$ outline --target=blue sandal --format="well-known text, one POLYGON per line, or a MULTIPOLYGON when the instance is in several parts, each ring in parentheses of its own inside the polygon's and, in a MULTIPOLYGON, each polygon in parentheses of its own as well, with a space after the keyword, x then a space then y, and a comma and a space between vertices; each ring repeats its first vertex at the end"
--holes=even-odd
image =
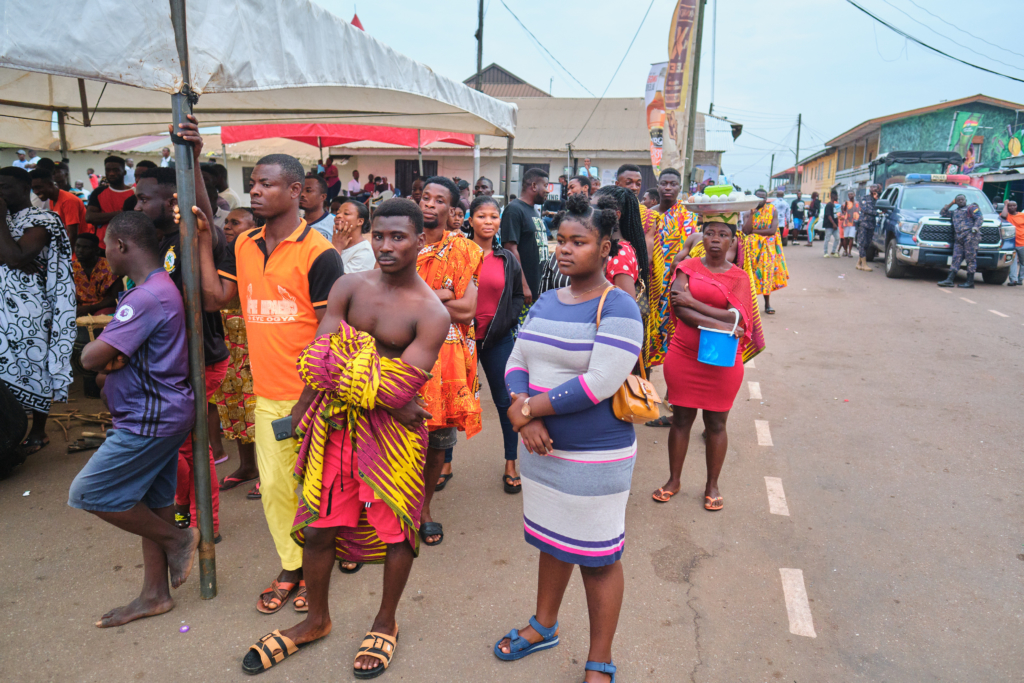
POLYGON ((590 661, 586 661, 585 670, 596 671, 602 673, 608 674, 612 677, 610 683, 615 683, 616 677, 616 668, 613 663, 603 663, 590 661))
POLYGON ((559 642, 557 621, 553 627, 547 628, 541 625, 533 615, 529 620, 529 624, 538 634, 542 636, 542 640, 536 643, 531 643, 520 636, 517 629, 513 629, 494 645, 494 654, 500 659, 506 661, 514 661, 525 657, 538 651, 555 647, 559 642), (505 653, 500 650, 500 642, 506 638, 510 639, 510 653, 505 653))

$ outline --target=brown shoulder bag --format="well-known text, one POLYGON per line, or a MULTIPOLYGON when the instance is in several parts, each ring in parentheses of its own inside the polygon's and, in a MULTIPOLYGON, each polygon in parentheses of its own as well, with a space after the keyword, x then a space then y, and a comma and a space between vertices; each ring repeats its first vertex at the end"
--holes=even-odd
MULTIPOLYGON (((615 416, 620 420, 632 423, 643 423, 660 417, 660 412, 658 406, 663 402, 653 385, 647 378, 641 355, 638 360, 641 376, 637 377, 631 373, 623 384, 616 392, 612 398, 612 406, 615 416)), ((608 293, 616 287, 609 287, 602 293, 597 312, 597 326, 599 329, 603 306, 608 293)))

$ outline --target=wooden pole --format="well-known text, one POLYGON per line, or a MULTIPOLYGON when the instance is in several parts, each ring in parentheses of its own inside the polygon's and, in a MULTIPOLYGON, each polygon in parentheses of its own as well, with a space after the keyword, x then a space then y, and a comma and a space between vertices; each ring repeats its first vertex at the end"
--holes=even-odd
POLYGON ((505 167, 506 169, 504 187, 504 204, 506 208, 509 204, 510 200, 513 154, 514 138, 510 136, 507 138, 506 161, 505 167))
MULTIPOLYGON (((195 205, 196 195, 192 147, 175 134, 172 138, 174 150, 178 202, 182 219, 179 227, 181 240, 181 261, 189 357, 189 375, 194 397, 196 417, 192 435, 193 466, 198 524, 201 537, 198 551, 199 559, 200 593, 203 600, 216 597, 216 572, 212 504, 212 484, 208 464, 209 444, 203 337, 203 309, 201 301, 200 272, 196 218, 191 209, 195 205)), ((184 80, 181 91, 172 95, 172 122, 176 132, 192 111, 194 97, 190 87, 185 6, 185 0, 169 0, 177 50, 184 80)))

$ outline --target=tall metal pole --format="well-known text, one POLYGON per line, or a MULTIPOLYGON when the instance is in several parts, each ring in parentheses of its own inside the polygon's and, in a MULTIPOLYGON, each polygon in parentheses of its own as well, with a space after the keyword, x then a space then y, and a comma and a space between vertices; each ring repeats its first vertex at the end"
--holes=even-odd
POLYGON ((417 143, 418 163, 419 175, 422 180, 424 176, 424 174, 421 141, 421 130, 417 128, 417 143))
POLYGON ((686 156, 684 177, 686 184, 682 191, 688 193, 693 174, 694 142, 697 108, 697 98, 700 64, 700 56, 702 43, 703 9, 706 0, 700 0, 697 4, 697 14, 695 20, 697 29, 695 40, 693 75, 689 100, 690 104, 687 137, 686 156))
POLYGON ((775 154, 773 153, 771 156, 771 162, 768 183, 768 189, 771 190, 772 186, 772 180, 774 165, 774 158, 775 154))
POLYGON ((66 121, 65 123, 66 112, 62 111, 57 111, 57 117, 60 146, 60 151, 62 160, 67 158, 68 150, 68 146, 66 134, 66 121))
POLYGON ((506 159, 505 168, 506 169, 504 187, 504 201, 506 208, 509 204, 510 200, 511 182, 512 172, 513 152, 514 138, 510 136, 507 139, 506 159))
MULTIPOLYGON (((475 84, 476 91, 482 92, 482 45, 484 26, 484 0, 479 0, 478 9, 478 29, 476 33, 477 44, 477 66, 475 84)), ((472 185, 475 187, 476 180, 481 176, 480 163, 480 135, 476 134, 474 138, 473 158, 474 156, 472 185)))
MULTIPOLYGON (((203 327, 196 218, 191 209, 196 203, 194 159, 191 146, 176 134, 172 139, 174 145, 176 180, 179 206, 182 219, 180 225, 181 261, 189 357, 189 375, 194 397, 196 416, 192 437, 196 505, 201 538, 198 551, 199 559, 200 593, 203 600, 216 597, 216 574, 210 469, 206 465, 209 458, 209 443, 203 338, 203 327)), ((185 0, 169 0, 177 50, 183 77, 182 91, 172 95, 172 122, 175 131, 181 130, 178 125, 187 121, 187 115, 191 114, 194 96, 191 90, 188 56, 185 0)))
POLYGON ((800 138, 802 119, 802 114, 798 114, 798 121, 796 143, 795 154, 796 158, 794 168, 794 185, 798 192, 801 185, 800 181, 799 160, 800 138))

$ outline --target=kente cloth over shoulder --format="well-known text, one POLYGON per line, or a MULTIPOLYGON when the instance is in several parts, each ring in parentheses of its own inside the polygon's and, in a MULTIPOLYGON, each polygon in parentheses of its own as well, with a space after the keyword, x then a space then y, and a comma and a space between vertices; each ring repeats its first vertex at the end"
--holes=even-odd
MULTIPOLYGON (((380 357, 373 336, 357 330, 343 321, 336 333, 318 337, 303 350, 297 362, 299 374, 303 381, 318 392, 302 420, 298 432, 302 437, 294 476, 303 484, 292 535, 299 545, 303 544, 303 529, 320 517, 325 449, 332 429, 348 429, 358 461, 358 475, 395 514, 414 553, 418 554, 418 531, 425 489, 423 475, 427 443, 426 427, 411 430, 400 424, 382 407, 399 408, 412 401, 431 375, 401 360, 380 357)), ((363 508, 357 528, 341 527, 336 538, 337 558, 350 562, 381 563, 385 560, 386 546, 369 523, 363 508)))

